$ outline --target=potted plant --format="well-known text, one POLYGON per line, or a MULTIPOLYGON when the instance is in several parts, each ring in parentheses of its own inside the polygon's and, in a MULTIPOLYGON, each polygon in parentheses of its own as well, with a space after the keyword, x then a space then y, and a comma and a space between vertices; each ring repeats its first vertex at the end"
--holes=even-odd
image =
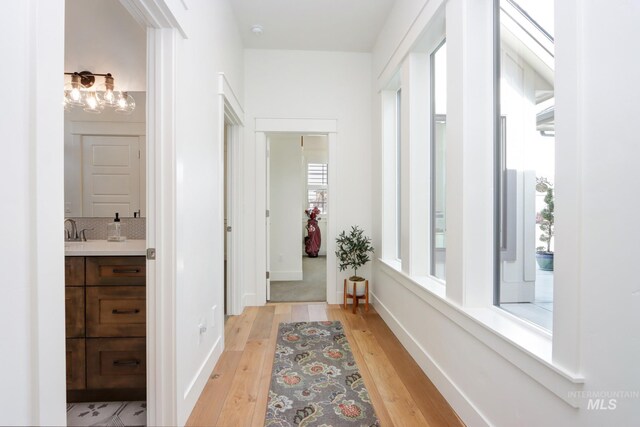
POLYGON ((551 248, 551 244, 554 234, 554 190, 553 185, 546 177, 540 177, 536 179, 536 191, 544 194, 545 207, 537 215, 536 221, 542 233, 538 239, 547 246, 540 246, 536 248, 536 259, 540 269, 546 271, 553 271, 554 267, 554 254, 551 248))
POLYGON ((336 253, 339 263, 339 270, 343 271, 349 268, 353 269, 353 276, 349 277, 350 284, 356 283, 356 295, 360 296, 364 295, 365 289, 364 287, 365 279, 357 275, 357 270, 370 261, 369 253, 375 251, 371 244, 371 239, 364 235, 364 231, 357 226, 352 226, 350 232, 342 231, 336 239, 337 248, 336 253))

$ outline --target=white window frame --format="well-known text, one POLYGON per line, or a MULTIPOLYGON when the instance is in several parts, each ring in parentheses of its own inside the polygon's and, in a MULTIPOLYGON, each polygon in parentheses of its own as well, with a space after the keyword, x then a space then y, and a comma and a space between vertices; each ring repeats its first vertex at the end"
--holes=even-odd
MULTIPOLYGON (((579 407, 581 403, 570 391, 580 390, 585 382, 579 370, 578 321, 575 298, 579 298, 579 268, 575 265, 566 268, 559 266, 556 272, 558 280, 563 276, 576 279, 573 286, 559 294, 554 288, 554 335, 493 306, 495 230, 494 199, 494 51, 495 47, 494 28, 497 0, 465 1, 436 1, 423 10, 415 22, 420 24, 410 30, 379 76, 378 83, 381 88, 382 114, 382 181, 383 189, 382 234, 383 252, 377 264, 381 272, 441 313, 573 407, 579 407), (400 72, 403 84, 403 100, 409 100, 416 91, 410 87, 411 63, 415 58, 415 50, 425 46, 425 39, 436 37, 429 32, 447 27, 447 172, 447 286, 436 285, 435 281, 418 273, 419 267, 410 263, 421 246, 402 244, 402 262, 393 259, 393 213, 386 208, 394 198, 394 148, 389 119, 389 86, 400 72), (560 319, 557 315, 561 306, 569 310, 560 319)), ((566 167, 575 172, 580 163, 563 148, 556 156, 556 170, 566 167)), ((414 195, 410 189, 421 185, 411 164, 402 185, 403 193, 414 195)), ((579 93, 579 87, 568 79, 570 65, 565 67, 563 83, 556 70, 556 91, 565 82, 567 93, 579 93)), ((577 240, 579 236, 567 229, 568 236, 556 236, 556 250, 571 247, 571 236, 577 240)), ((403 103, 403 127, 410 128, 416 107, 403 103)), ((557 98, 556 111, 575 107, 575 103, 557 98)), ((417 234, 418 221, 410 222, 402 227, 410 236, 417 234)), ((562 201, 571 206, 566 210, 577 214, 575 196, 562 201)), ((578 16, 563 20, 575 30, 578 26, 578 16)), ((415 212, 410 208, 416 203, 403 200, 403 211, 415 212)), ((415 148, 416 135, 411 134, 404 142, 415 148)), ((566 175, 558 173, 555 180, 558 188, 566 175)), ((575 120, 566 127, 579 130, 579 123, 575 120)), ((563 217, 559 210, 556 223, 558 230, 563 217)), ((580 42, 574 38, 570 42, 579 46, 580 42)), ((566 183, 571 190, 578 185, 566 183)))
POLYGON ((389 85, 380 92, 381 106, 383 151, 382 156, 383 167, 382 174, 382 222, 381 257, 399 267, 401 262, 398 256, 399 251, 398 240, 398 211, 397 207, 398 195, 397 176, 398 178, 397 144, 396 146, 398 128, 397 117, 397 92, 400 87, 400 75, 396 74, 389 85))
POLYGON ((324 190, 327 194, 323 209, 321 212, 321 215, 328 215, 328 195, 328 163, 306 162, 305 174, 306 178, 305 182, 306 186, 305 209, 311 209, 309 198, 309 191, 318 190, 324 190), (309 165, 324 165, 325 170, 326 182, 325 184, 309 184, 309 165))
MULTIPOLYGON (((435 112, 436 98, 434 74, 435 72, 435 54, 446 44, 446 36, 443 35, 442 40, 429 53, 429 95, 430 109, 429 114, 430 120, 429 143, 430 149, 429 153, 430 157, 429 162, 429 187, 430 191, 429 218, 430 236, 429 240, 430 244, 429 249, 429 275, 435 280, 445 285, 447 281, 436 276, 435 272, 436 256, 435 252, 436 246, 435 242, 436 236, 435 218, 434 217, 436 213, 435 208, 436 189, 435 174, 436 161, 434 155, 435 154, 436 134, 435 126, 437 118, 442 115, 435 112)), ((446 124, 446 112, 444 115, 446 124)))

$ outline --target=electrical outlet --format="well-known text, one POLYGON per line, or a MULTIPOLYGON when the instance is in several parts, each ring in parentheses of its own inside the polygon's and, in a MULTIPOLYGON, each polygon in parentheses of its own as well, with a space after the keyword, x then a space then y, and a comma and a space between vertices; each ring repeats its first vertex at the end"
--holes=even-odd
POLYGON ((204 319, 202 317, 199 321, 198 328, 199 335, 198 336, 198 343, 201 343, 205 334, 207 331, 207 327, 204 319))

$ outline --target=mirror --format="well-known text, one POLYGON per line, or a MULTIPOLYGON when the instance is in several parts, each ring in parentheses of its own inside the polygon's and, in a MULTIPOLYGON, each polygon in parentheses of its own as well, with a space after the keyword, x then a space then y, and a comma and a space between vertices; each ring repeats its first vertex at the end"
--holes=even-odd
MULTIPOLYGON (((112 73, 116 92, 124 90, 135 99, 136 107, 130 115, 117 114, 113 108, 107 107, 99 114, 88 113, 79 106, 64 112, 65 170, 65 190, 64 217, 114 217, 115 212, 119 212, 121 217, 133 217, 138 211, 143 217, 146 201, 145 169, 146 97, 146 28, 137 22, 119 1, 107 0, 65 0, 64 73, 88 71, 100 74, 112 73)), ((103 77, 96 79, 94 89, 103 91, 102 85, 108 83, 103 77)), ((65 83, 71 83, 72 77, 65 74, 65 83)))
POLYGON ((123 217, 145 216, 146 194, 146 92, 128 92, 136 101, 136 109, 129 115, 117 113, 112 109, 106 109, 100 114, 92 114, 77 108, 64 112, 64 128, 65 194, 64 213, 65 217, 113 217, 116 211, 123 217))

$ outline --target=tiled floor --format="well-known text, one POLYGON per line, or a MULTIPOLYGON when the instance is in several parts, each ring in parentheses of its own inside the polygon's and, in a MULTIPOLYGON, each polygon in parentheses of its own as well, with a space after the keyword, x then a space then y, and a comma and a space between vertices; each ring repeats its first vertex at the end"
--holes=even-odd
POLYGON ((69 403, 67 406, 67 426, 146 426, 146 419, 147 415, 146 406, 146 402, 140 401, 131 401, 127 402, 97 402, 69 403))

